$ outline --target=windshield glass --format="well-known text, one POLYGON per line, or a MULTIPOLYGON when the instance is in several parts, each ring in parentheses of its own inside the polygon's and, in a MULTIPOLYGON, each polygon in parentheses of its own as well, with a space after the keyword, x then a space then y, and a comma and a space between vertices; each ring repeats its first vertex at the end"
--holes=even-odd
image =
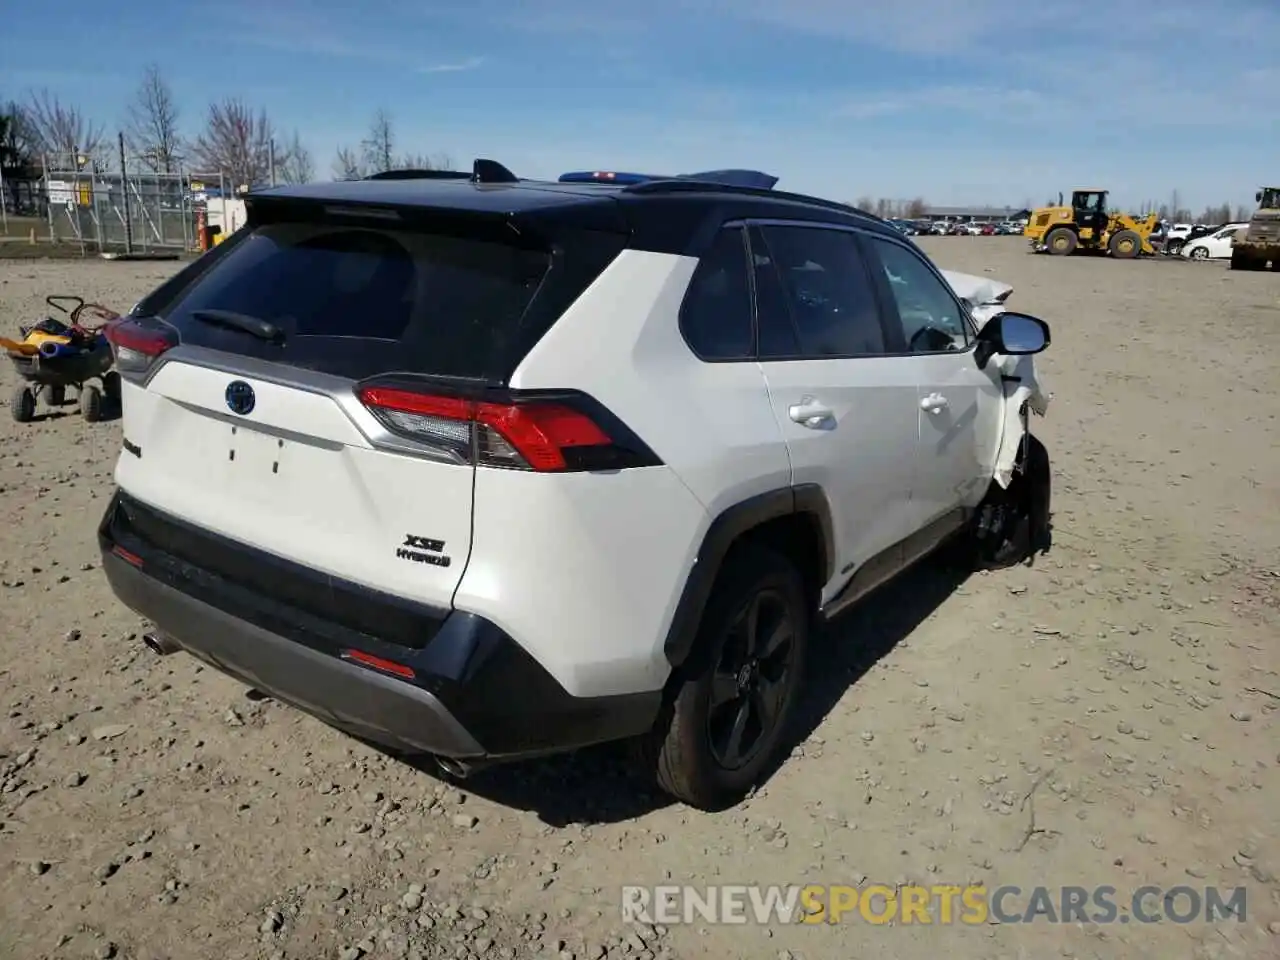
POLYGON ((1273 209, 1280 208, 1280 187, 1269 187, 1261 189, 1262 197, 1259 203, 1259 207, 1265 209, 1273 209))

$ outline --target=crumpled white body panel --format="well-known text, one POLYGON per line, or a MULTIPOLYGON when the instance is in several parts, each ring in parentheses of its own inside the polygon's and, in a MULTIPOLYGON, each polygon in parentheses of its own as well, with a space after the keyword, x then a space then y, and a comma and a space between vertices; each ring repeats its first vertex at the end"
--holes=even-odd
MULTIPOLYGON (((1045 391, 1036 371, 1033 355, 1011 356, 997 354, 992 360, 1003 376, 1019 378, 1021 382, 1005 382, 1004 387, 1005 402, 1001 440, 992 476, 1002 488, 1007 488, 1012 480, 1016 460, 1025 431, 1020 411, 1025 403, 1032 412, 1043 417, 1046 413, 1052 394, 1045 391)), ((959 272, 943 270, 942 274, 956 294, 970 303, 975 321, 980 329, 993 317, 1006 310, 1005 300, 1013 289, 1006 283, 959 272)))

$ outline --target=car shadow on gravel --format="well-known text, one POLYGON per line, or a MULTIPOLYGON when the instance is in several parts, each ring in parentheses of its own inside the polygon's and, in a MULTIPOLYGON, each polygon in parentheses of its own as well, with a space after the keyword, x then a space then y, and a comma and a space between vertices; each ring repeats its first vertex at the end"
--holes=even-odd
MULTIPOLYGON (((922 562, 873 593, 815 634, 811 644, 809 675, 793 721, 790 746, 764 780, 764 785, 814 733, 848 690, 947 599, 972 571, 945 555, 922 562)), ((460 780, 443 774, 431 758, 399 758, 419 771, 506 807, 534 811, 543 822, 552 826, 616 823, 635 819, 673 804, 672 799, 634 773, 626 744, 607 744, 566 755, 483 768, 460 780)), ((848 759, 829 754, 826 763, 846 763, 848 759)))
MULTIPOLYGON (((31 418, 30 423, 38 423, 58 421, 82 417, 78 402, 71 401, 54 407, 42 406, 39 412, 31 418)), ((121 415, 120 403, 105 399, 102 404, 100 416, 98 422, 110 422, 120 419, 121 415)))

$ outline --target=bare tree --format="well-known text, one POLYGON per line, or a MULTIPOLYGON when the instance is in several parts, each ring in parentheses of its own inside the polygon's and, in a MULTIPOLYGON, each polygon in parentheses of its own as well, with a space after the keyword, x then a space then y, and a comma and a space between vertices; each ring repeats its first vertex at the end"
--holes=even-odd
POLYGON ((426 153, 411 153, 397 154, 394 123, 389 112, 380 108, 372 118, 367 136, 360 143, 358 150, 345 145, 338 147, 332 167, 334 178, 340 180, 353 180, 388 171, 411 169, 436 170, 451 168, 451 159, 446 153, 433 156, 426 153))
POLYGON ((284 184, 296 184, 309 183, 315 179, 315 167, 311 152, 301 140, 299 133, 295 131, 284 148, 284 157, 277 157, 277 170, 279 178, 284 184))
POLYGON ((910 201, 907 206, 906 214, 909 219, 919 219, 925 217, 928 207, 925 201, 922 197, 917 197, 910 201))
POLYGON ((60 155, 64 162, 81 163, 80 157, 91 158, 100 153, 105 144, 105 136, 103 127, 88 120, 78 107, 65 103, 45 90, 32 95, 29 102, 22 111, 28 133, 32 140, 35 152, 60 155))
POLYGON ((363 164, 356 152, 350 147, 343 146, 338 148, 332 167, 334 178, 341 181, 362 179, 365 175, 363 164))
POLYGON ((379 109, 372 119, 368 136, 362 143, 365 168, 371 173, 388 171, 397 167, 395 159, 395 142, 393 124, 389 113, 383 109, 379 109))
POLYGON ((1237 205, 1235 212, 1235 222, 1246 222, 1250 220, 1252 212, 1249 208, 1244 205, 1237 205))
POLYGON ((10 101, 0 107, 0 167, 19 167, 34 163, 38 152, 36 143, 23 107, 15 101, 10 101))
POLYGON ((441 154, 434 157, 424 153, 406 153, 397 162, 394 169, 428 170, 446 170, 451 169, 451 160, 447 154, 441 154))
POLYGON ((274 132, 265 110, 256 111, 242 100, 231 98, 210 105, 205 130, 196 139, 192 148, 193 156, 205 173, 220 171, 228 176, 235 187, 253 187, 270 179, 271 147, 274 132))
POLYGON ((853 205, 855 207, 860 210, 867 211, 871 211, 874 205, 874 200, 868 196, 862 196, 857 199, 853 205))
POLYGON ((146 66, 144 75, 133 101, 127 108, 125 137, 131 153, 139 159, 153 172, 174 173, 181 161, 182 141, 179 131, 179 111, 172 89, 156 64, 146 66))

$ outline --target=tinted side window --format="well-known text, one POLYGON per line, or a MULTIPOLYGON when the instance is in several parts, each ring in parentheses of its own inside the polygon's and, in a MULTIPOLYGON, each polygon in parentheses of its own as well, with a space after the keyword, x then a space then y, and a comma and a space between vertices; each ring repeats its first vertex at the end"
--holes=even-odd
POLYGON ((751 237, 756 318, 758 337, 758 354, 761 359, 799 358, 804 356, 799 335, 788 303, 786 294, 772 257, 758 232, 754 232, 751 237))
POLYGON ((742 228, 722 230, 695 270, 681 308, 680 327, 691 349, 703 360, 745 360, 753 357, 752 309, 747 269, 747 251, 742 228))
POLYGON ((903 245, 876 237, 868 237, 878 255, 895 301, 905 340, 910 351, 916 353, 941 352, 966 349, 970 341, 969 328, 958 298, 942 279, 938 277, 921 256, 903 245))
MULTIPOLYGON (((765 249, 756 252, 766 258, 777 276, 800 356, 812 358, 881 355, 886 352, 879 307, 855 237, 846 231, 786 226, 767 226, 760 229, 765 249)), ((761 359, 797 355, 773 351, 774 342, 766 342, 764 320, 761 321, 761 359)), ((757 271, 764 266, 757 256, 757 271)), ((776 346, 784 346, 780 336, 776 346)))

